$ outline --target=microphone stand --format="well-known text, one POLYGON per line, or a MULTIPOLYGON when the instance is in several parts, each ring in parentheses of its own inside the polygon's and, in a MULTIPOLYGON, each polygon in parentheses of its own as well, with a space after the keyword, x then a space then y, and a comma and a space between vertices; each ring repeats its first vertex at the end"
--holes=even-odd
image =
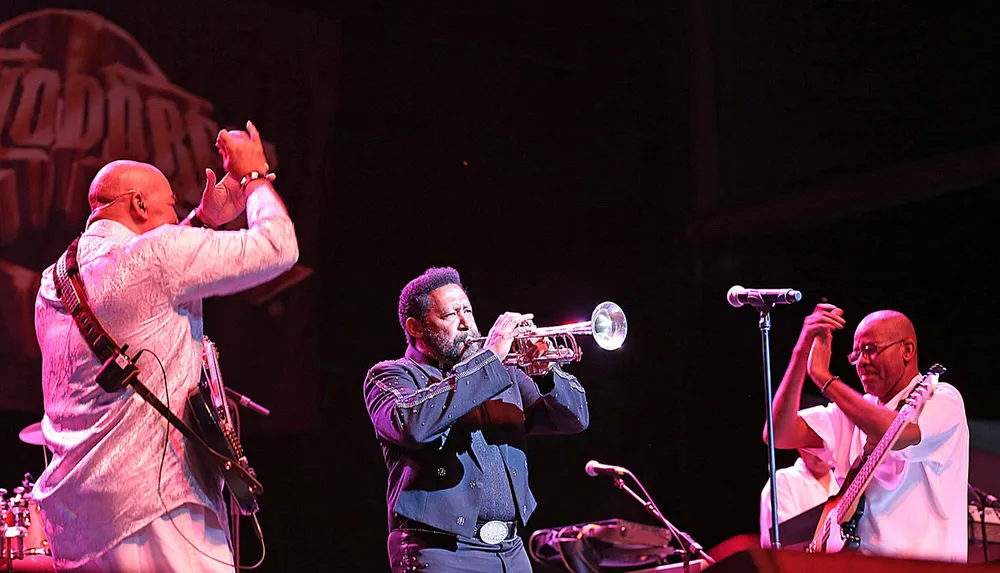
MULTIPOLYGON (((226 398, 229 402, 234 416, 235 431, 237 440, 241 440, 241 426, 238 405, 263 416, 268 416, 270 411, 247 397, 225 386, 226 398)), ((240 523, 241 513, 237 505, 235 496, 230 494, 229 510, 231 523, 231 537, 233 548, 233 556, 234 570, 239 571, 241 567, 240 562, 240 523)))
POLYGON ((989 553, 987 541, 986 512, 987 502, 980 489, 973 487, 970 482, 969 486, 969 490, 976 498, 976 504, 979 511, 981 522, 981 529, 984 563, 989 562, 989 553))
POLYGON ((684 573, 689 572, 690 562, 690 553, 693 552, 710 564, 714 564, 715 560, 704 552, 703 548, 686 533, 678 529, 666 519, 639 480, 629 471, 625 469, 625 474, 633 479, 647 499, 642 498, 626 485, 618 474, 613 477, 616 486, 625 491, 635 499, 652 515, 664 524, 678 540, 681 547, 684 573))
POLYGON ((764 394, 767 432, 768 460, 770 492, 771 526, 773 532, 771 540, 771 544, 774 549, 781 549, 778 522, 776 476, 776 457, 774 443, 774 437, 772 403, 772 385, 770 355, 770 344, 769 333, 771 325, 770 312, 774 305, 760 300, 751 300, 750 303, 760 312, 759 327, 761 331, 761 340, 765 390, 764 394))
MULTIPOLYGON (((233 554, 233 563, 235 571, 240 571, 240 521, 241 513, 237 505, 235 496, 230 493, 229 500, 229 506, 231 537, 233 554)), ((237 404, 237 401, 231 397, 228 396, 224 398, 228 400, 232 408, 235 426, 236 439, 241 440, 241 426, 237 404)))

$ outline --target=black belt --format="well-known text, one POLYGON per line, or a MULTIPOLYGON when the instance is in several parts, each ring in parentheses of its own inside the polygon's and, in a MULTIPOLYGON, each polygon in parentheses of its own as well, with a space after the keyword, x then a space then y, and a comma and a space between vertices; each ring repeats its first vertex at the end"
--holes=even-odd
POLYGON ((475 537, 486 543, 493 544, 498 544, 501 542, 510 540, 517 536, 517 525, 516 521, 484 520, 477 520, 475 537))
MULTIPOLYGON (((517 535, 517 521, 483 520, 477 520, 474 538, 489 544, 496 544, 514 539, 517 535)), ((437 534, 450 535, 456 535, 415 520, 396 514, 393 520, 393 528, 437 534)))

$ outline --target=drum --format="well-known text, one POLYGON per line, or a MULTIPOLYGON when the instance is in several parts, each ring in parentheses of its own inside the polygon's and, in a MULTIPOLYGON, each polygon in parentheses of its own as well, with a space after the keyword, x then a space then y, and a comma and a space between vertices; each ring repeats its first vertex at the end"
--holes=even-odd
POLYGON ((29 493, 25 495, 24 500, 27 511, 27 517, 25 521, 25 527, 27 532, 24 538, 25 555, 51 555, 48 542, 43 530, 43 524, 38 504, 37 504, 29 493))
POLYGON ((3 544, 0 553, 0 571, 47 572, 55 571, 52 562, 51 552, 43 530, 43 524, 38 505, 24 487, 14 489, 14 496, 8 499, 4 498, 5 490, 0 490, 0 512, 2 516, 0 523, 3 544))
MULTIPOLYGON (((28 555, 21 559, 12 559, 12 569, 14 572, 49 573, 54 573, 55 571, 51 557, 46 555, 28 555)), ((5 559, 0 558, 0 571, 7 571, 7 563, 5 559)))

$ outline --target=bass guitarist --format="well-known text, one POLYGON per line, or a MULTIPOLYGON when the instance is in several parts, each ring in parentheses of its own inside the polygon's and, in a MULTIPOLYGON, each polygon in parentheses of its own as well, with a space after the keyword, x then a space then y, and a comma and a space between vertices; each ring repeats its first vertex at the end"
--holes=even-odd
POLYGON ((42 379, 45 413, 42 424, 45 440, 54 455, 32 493, 40 507, 55 566, 59 571, 213 572, 234 570, 220 479, 191 459, 202 454, 195 444, 183 438, 132 389, 110 387, 101 380, 118 359, 103 361, 96 354, 110 339, 131 349, 141 382, 177 416, 183 417, 188 396, 197 386, 202 372, 203 298, 238 292, 268 281, 290 268, 298 258, 297 240, 288 213, 272 187, 259 133, 248 121, 247 131, 221 131, 217 143, 227 175, 219 185, 210 169, 202 202, 185 220, 178 222, 174 194, 166 177, 153 165, 125 160, 112 161, 99 171, 89 188, 91 215, 84 233, 53 266, 44 272, 36 302, 35 325, 42 357, 42 379), (92 346, 94 328, 78 328, 75 299, 67 298, 79 290, 79 301, 88 301, 93 315, 108 334, 92 346), (236 231, 214 230, 245 211, 249 228, 236 231), (67 267, 78 268, 79 274, 67 274, 67 267))
MULTIPOLYGON (((832 333, 846 327, 843 309, 822 302, 806 319, 773 403, 775 447, 782 449, 805 449, 834 464, 838 481, 850 477, 848 471, 870 452, 896 418, 896 411, 922 377, 918 366, 917 339, 912 322, 902 313, 888 309, 866 315, 855 330, 853 350, 848 357, 864 388, 863 396, 831 372, 832 333), (800 410, 801 394, 807 375, 831 404, 800 410)), ((948 383, 938 383, 913 424, 908 422, 900 430, 896 442, 874 472, 865 492, 856 530, 862 552, 888 556, 959 562, 967 561, 967 491, 969 456, 969 432, 962 395, 948 383)), ((842 483, 841 496, 851 483, 842 483)))

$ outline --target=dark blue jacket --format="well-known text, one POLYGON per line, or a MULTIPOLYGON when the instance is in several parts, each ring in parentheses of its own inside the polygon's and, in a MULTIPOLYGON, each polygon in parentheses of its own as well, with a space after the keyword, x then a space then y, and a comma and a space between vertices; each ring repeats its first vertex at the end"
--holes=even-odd
POLYGON ((552 376, 554 388, 543 395, 534 380, 515 367, 504 365, 491 350, 484 350, 456 365, 446 374, 432 361, 412 347, 408 347, 404 358, 377 364, 368 373, 363 387, 367 408, 382 448, 388 472, 387 504, 390 524, 395 513, 445 531, 469 537, 474 536, 480 504, 480 489, 475 486, 484 476, 470 454, 471 432, 481 429, 501 438, 497 439, 523 527, 537 504, 529 488, 524 443, 525 435, 578 433, 590 424, 585 391, 575 377, 555 367, 552 376))

